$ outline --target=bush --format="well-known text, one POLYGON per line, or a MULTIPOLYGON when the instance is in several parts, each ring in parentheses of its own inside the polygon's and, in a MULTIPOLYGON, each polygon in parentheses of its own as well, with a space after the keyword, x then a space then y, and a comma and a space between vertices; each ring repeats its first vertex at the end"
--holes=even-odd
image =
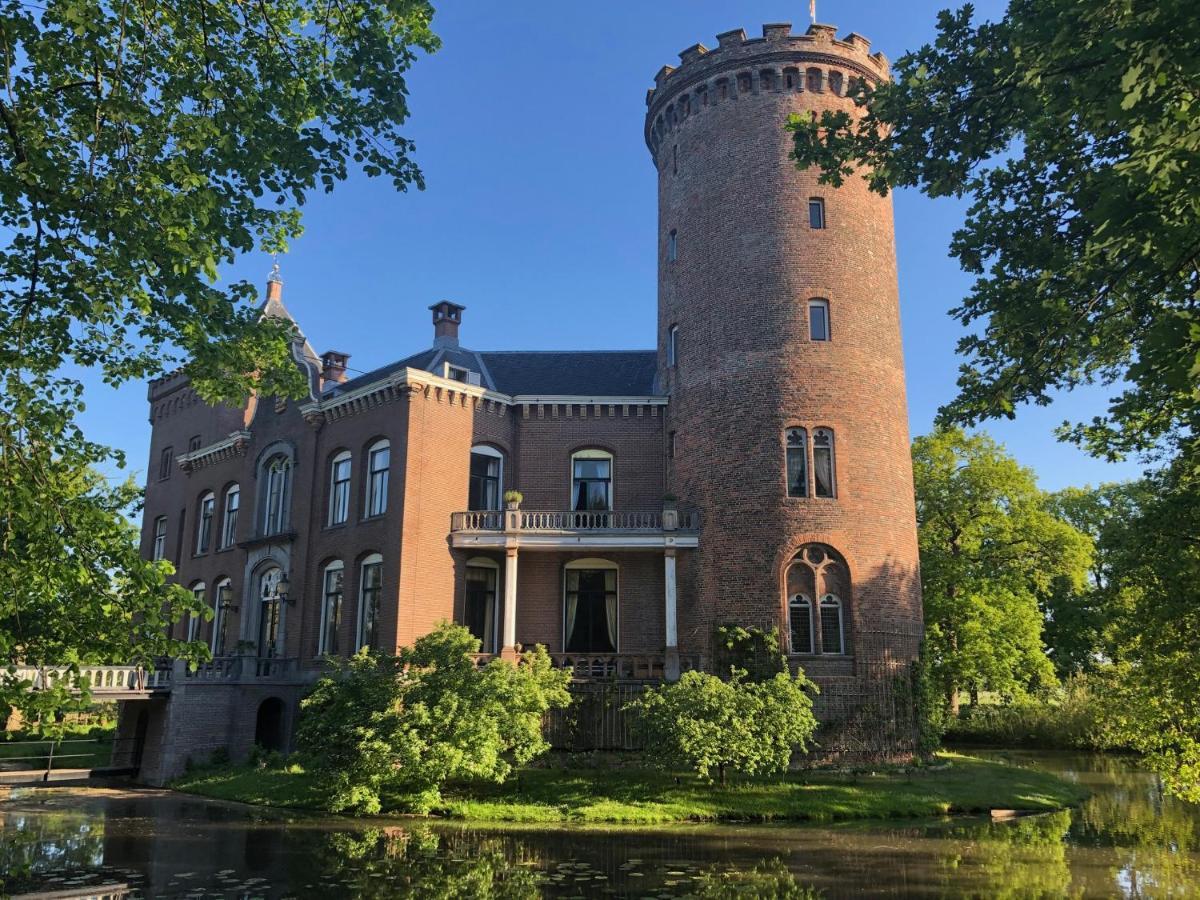
POLYGON ((748 681, 761 681, 770 679, 778 673, 787 671, 786 659, 781 648, 778 628, 767 630, 757 627, 745 627, 734 624, 718 624, 714 631, 714 668, 718 673, 729 674, 737 670, 743 670, 748 681))
POLYGON ((1098 750, 1107 748, 1108 744, 1102 733, 1100 700, 1090 687, 1085 677, 1078 676, 1067 681, 1063 688, 1046 694, 1042 699, 1025 699, 1002 705, 981 705, 964 707, 957 719, 950 719, 945 735, 946 742, 1046 749, 1098 750))
POLYGON ((554 669, 543 646, 525 654, 519 665, 498 658, 478 669, 472 656, 479 648, 479 641, 461 626, 445 623, 396 656, 359 654, 339 664, 331 674, 321 679, 302 702, 297 743, 327 787, 327 806, 333 811, 379 812, 384 791, 401 807, 414 812, 428 812, 440 799, 440 788, 449 780, 505 781, 515 765, 522 765, 549 749, 540 729, 543 717, 549 709, 569 705, 569 672, 554 669))
POLYGON ((804 751, 817 726, 809 690, 811 686, 801 672, 794 676, 783 671, 761 682, 747 681, 745 671, 736 671, 728 681, 710 674, 688 671, 678 682, 650 690, 626 707, 635 717, 635 725, 651 757, 664 766, 689 768, 708 781, 714 768, 724 785, 727 769, 748 775, 781 773, 787 769, 794 750, 804 751))

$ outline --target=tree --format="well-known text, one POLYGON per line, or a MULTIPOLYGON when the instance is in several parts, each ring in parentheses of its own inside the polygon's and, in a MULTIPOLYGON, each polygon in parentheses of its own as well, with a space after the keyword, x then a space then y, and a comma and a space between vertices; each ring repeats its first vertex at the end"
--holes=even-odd
POLYGON ((569 671, 554 669, 543 646, 524 654, 519 665, 497 658, 481 668, 474 663, 480 642, 463 626, 444 623, 395 656, 360 654, 336 665, 334 671, 320 680, 304 700, 297 733, 298 744, 328 786, 328 801, 331 811, 379 812, 385 791, 410 811, 426 812, 438 802, 442 785, 451 780, 504 781, 516 767, 550 749, 542 734, 542 719, 548 710, 569 705, 569 671))
POLYGON ((959 689, 990 689, 1013 697, 1054 681, 1054 671, 1042 648, 1042 615, 1038 602, 1060 578, 1077 587, 1082 586, 1092 554, 1089 538, 1050 512, 1047 495, 1038 490, 1033 472, 1020 466, 986 435, 968 435, 958 429, 942 429, 914 440, 913 457, 926 627, 926 644, 931 675, 943 686, 948 705, 956 712, 959 689))
MULTIPOLYGON (((19 584, 31 575, 17 551, 23 543, 64 551, 39 557, 43 596, 80 604, 80 622, 93 622, 113 604, 111 590, 78 591, 81 571, 96 585, 110 576, 126 593, 119 608, 146 614, 160 604, 177 610, 181 597, 135 558, 130 530, 115 527, 110 514, 133 498, 79 485, 85 469, 124 466, 122 456, 87 440, 76 425, 83 398, 79 372, 94 371, 109 385, 152 377, 181 364, 204 400, 242 402, 250 392, 292 396, 304 389, 286 326, 252 308, 256 288, 245 282, 218 284, 218 267, 255 248, 281 252, 301 231, 300 207, 313 189, 329 191, 355 167, 390 180, 398 190, 423 183, 399 129, 408 114, 405 74, 419 51, 436 49, 428 1, 287 0, 124 3, 113 0, 8 0, 0 10, 0 352, 0 583, 19 584), (50 529, 33 535, 18 528, 50 529)), ((90 633, 59 617, 46 617, 44 635, 68 660, 90 651, 90 633)), ((28 630, 0 637, 5 664, 19 663, 30 646, 28 630)), ((122 658, 162 650, 144 628, 134 628, 122 658)))
POLYGON ((762 681, 745 681, 745 672, 735 671, 727 681, 707 673, 688 671, 677 682, 650 689, 626 707, 635 717, 636 725, 653 757, 666 766, 687 766, 708 781, 714 768, 725 785, 727 769, 749 775, 785 772, 795 751, 803 752, 817 727, 809 690, 814 689, 802 673, 781 672, 762 681))
POLYGON ((1022 402, 1049 403, 1053 391, 1093 381, 1124 383, 1106 415, 1068 432, 1094 451, 1112 456, 1194 443, 1200 431, 1200 302, 1200 93, 1200 21, 1191 0, 1012 0, 1002 20, 975 25, 972 6, 939 14, 937 40, 899 58, 893 83, 856 86, 853 96, 863 115, 826 111, 817 120, 793 118, 794 157, 799 167, 819 166, 823 182, 838 184, 861 169, 876 192, 912 185, 932 197, 969 196, 968 219, 952 240, 952 253, 978 280, 953 315, 973 330, 960 340, 959 396, 942 410, 946 419, 971 424, 989 416, 1011 416, 1022 402))

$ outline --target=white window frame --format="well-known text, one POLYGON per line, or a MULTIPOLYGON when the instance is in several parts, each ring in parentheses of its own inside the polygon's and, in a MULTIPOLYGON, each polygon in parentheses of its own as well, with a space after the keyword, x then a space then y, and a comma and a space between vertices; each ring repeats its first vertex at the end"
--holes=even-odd
POLYGON ((154 523, 154 536, 152 548, 152 561, 164 560, 166 553, 167 527, 167 516, 160 516, 155 518, 154 523))
POLYGON ((215 494, 210 491, 202 495, 199 502, 196 534, 195 555, 202 555, 208 552, 211 548, 213 537, 213 526, 215 522, 216 512, 215 494))
MULTIPOLYGON (((499 459, 498 487, 495 510, 503 510, 503 505, 505 467, 505 460, 504 453, 494 446, 487 444, 477 444, 471 447, 470 454, 473 455, 477 454, 499 459)), ((470 477, 470 470, 467 475, 470 477)))
POLYGON ((349 521, 349 503, 352 490, 352 455, 350 451, 345 450, 335 454, 330 463, 330 480, 328 525, 332 526, 344 524, 349 521), (346 476, 344 481, 339 481, 337 476, 339 467, 343 462, 346 466, 346 476))
POLYGON ((240 514, 240 484, 234 483, 227 488, 224 494, 224 504, 221 537, 221 549, 233 547, 236 541, 237 518, 240 514), (231 501, 235 502, 231 508, 231 501))
POLYGON ((616 630, 613 642, 614 648, 612 652, 616 654, 620 653, 621 595, 621 577, 619 564, 610 560, 601 558, 581 558, 566 563, 563 569, 562 584, 560 596, 561 646, 565 653, 569 636, 566 629, 567 572, 571 570, 585 570, 589 571, 610 570, 615 571, 615 591, 617 599, 616 608, 617 613, 616 630))
MULTIPOLYGON (((493 624, 491 639, 492 650, 487 650, 486 645, 480 649, 483 653, 495 653, 499 645, 499 629, 501 617, 502 589, 500 566, 495 560, 485 557, 474 557, 467 560, 465 568, 488 569, 493 571, 495 579, 495 586, 493 592, 493 610, 492 614, 493 624)), ((464 572, 464 591, 463 624, 466 628, 466 592, 465 587, 466 581, 464 572)))
POLYGON ((210 653, 217 658, 219 649, 223 651, 228 648, 218 647, 219 641, 225 624, 225 610, 223 606, 227 592, 232 592, 232 580, 228 577, 218 580, 214 587, 213 598, 213 607, 214 613, 212 633, 210 640, 210 653))
POLYGON ((574 473, 575 461, 579 459, 605 459, 609 461, 609 467, 608 506, 606 510, 594 510, 596 512, 613 511, 615 507, 615 491, 616 485, 615 458, 611 452, 597 448, 587 448, 571 453, 569 469, 569 494, 568 511, 588 512, 592 510, 575 510, 576 480, 574 473))
POLYGON ((355 647, 356 652, 366 645, 364 627, 366 620, 365 614, 366 610, 365 595, 366 581, 365 574, 368 566, 378 565, 380 574, 379 581, 379 602, 376 608, 373 629, 377 637, 379 622, 379 614, 382 604, 383 587, 382 554, 374 553, 364 558, 359 565, 357 616, 355 647))
POLYGON ((789 648, 792 654, 803 655, 814 655, 817 651, 815 625, 816 612, 812 599, 800 591, 788 598, 788 636, 789 648), (809 650, 796 649, 793 642, 793 609, 807 605, 808 613, 809 650))
POLYGON ((390 472, 391 464, 390 443, 389 439, 381 439, 371 444, 367 451, 366 463, 364 518, 373 518, 385 515, 388 507, 388 492, 390 485, 390 472), (375 465, 375 459, 378 454, 385 451, 388 455, 388 462, 386 467, 376 470, 375 465), (380 506, 377 510, 375 506, 376 486, 378 481, 382 481, 382 487, 379 492, 380 506))
POLYGON ((840 598, 833 594, 827 594, 820 600, 821 618, 821 647, 820 651, 823 655, 846 656, 844 606, 840 598), (838 641, 839 645, 836 650, 829 650, 824 646, 825 626, 825 611, 827 607, 837 609, 838 627, 838 641))
MULTIPOLYGON (((187 624, 186 641, 191 642, 198 640, 202 626, 203 620, 201 616, 195 613, 190 613, 187 624)), ((206 585, 202 580, 192 585, 190 589, 194 598, 198 598, 207 606, 206 585)))
POLYGON ((808 203, 808 219, 810 230, 826 230, 828 226, 826 206, 825 201, 823 197, 810 197, 808 203), (818 206, 820 224, 816 225, 813 224, 813 208, 818 206))
POLYGON ((345 566, 343 560, 332 560, 322 569, 321 588, 321 603, 318 640, 318 655, 325 655, 330 654, 328 635, 329 604, 331 593, 329 589, 329 578, 335 573, 341 573, 342 578, 340 591, 341 595, 339 614, 339 620, 345 608, 345 566))
POLYGON ((808 315, 809 337, 810 341, 823 343, 832 341, 832 332, 830 314, 830 305, 828 300, 823 298, 811 298, 808 302, 808 315), (813 309, 822 309, 824 321, 824 337, 814 337, 813 320, 813 309))
POLYGON ((266 479, 263 496, 264 505, 262 523, 264 536, 283 533, 288 526, 292 471, 292 459, 282 452, 272 455, 263 466, 266 479), (280 481, 277 506, 272 504, 273 487, 278 477, 280 481))

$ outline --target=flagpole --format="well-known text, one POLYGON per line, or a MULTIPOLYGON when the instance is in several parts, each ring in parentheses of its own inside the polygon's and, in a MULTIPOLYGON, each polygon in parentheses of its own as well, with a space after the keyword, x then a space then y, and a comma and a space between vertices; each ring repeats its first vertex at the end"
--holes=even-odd
POLYGON ((814 26, 816 23, 816 0, 810 0, 809 7, 810 5, 810 16, 811 22, 814 26))

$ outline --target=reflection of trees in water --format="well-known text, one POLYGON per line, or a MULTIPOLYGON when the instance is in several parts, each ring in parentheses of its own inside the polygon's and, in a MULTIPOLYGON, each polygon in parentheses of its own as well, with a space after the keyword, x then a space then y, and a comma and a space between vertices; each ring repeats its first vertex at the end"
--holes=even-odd
POLYGON ((32 815, 17 813, 0 813, 0 830, 3 834, 0 844, 0 896, 34 889, 49 877, 62 873, 80 873, 94 871, 103 864, 104 825, 102 821, 79 819, 76 815, 40 812, 32 815))
POLYGON ((1071 892, 1071 873, 1067 858, 1066 838, 1071 824, 1071 812, 1060 811, 1003 823, 975 823, 949 827, 944 833, 947 840, 934 846, 945 846, 945 852, 938 854, 937 871, 940 885, 946 889, 966 884, 986 885, 986 896, 998 898, 1034 897, 1041 896, 1068 897, 1081 895, 1081 891, 1071 892))
POLYGON ((798 881, 781 859, 777 858, 751 867, 735 870, 719 870, 715 868, 702 873, 694 881, 688 896, 695 897, 701 900, 732 900, 736 898, 764 898, 768 900, 817 900, 825 896, 822 891, 798 881))

